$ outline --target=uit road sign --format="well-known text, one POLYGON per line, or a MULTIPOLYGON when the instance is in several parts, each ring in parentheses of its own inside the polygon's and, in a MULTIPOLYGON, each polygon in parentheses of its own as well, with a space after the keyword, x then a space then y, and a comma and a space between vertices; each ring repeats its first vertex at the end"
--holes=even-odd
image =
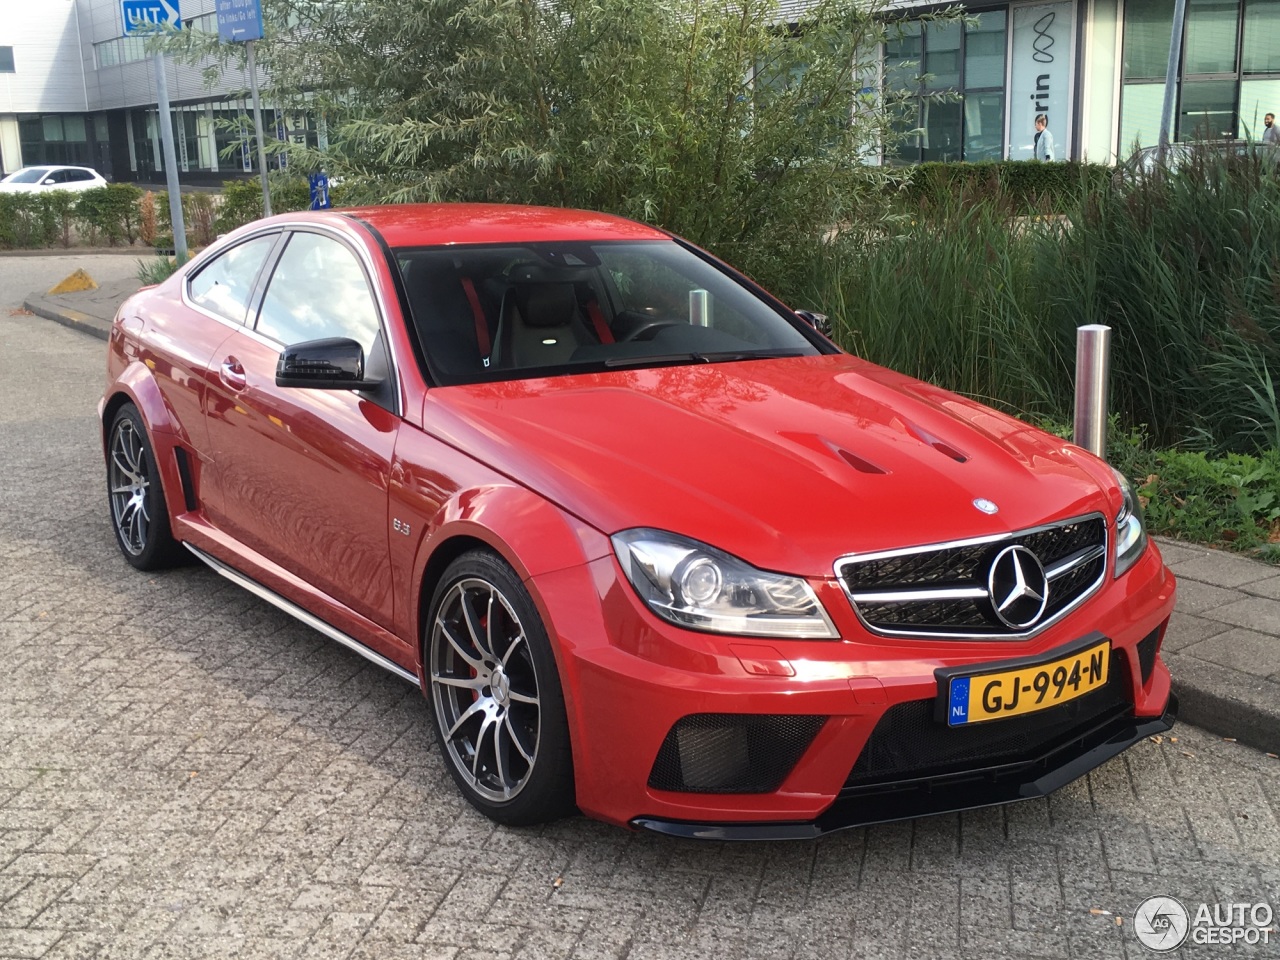
POLYGON ((121 0, 122 18, 126 35, 141 29, 148 29, 167 24, 171 25, 176 29, 181 29, 182 23, 179 8, 179 0, 121 0))

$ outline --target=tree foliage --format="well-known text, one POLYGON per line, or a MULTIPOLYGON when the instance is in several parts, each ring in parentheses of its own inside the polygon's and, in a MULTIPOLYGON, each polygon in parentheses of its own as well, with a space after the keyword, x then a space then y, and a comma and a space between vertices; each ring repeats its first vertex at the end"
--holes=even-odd
MULTIPOLYGON (((884 171, 863 161, 884 134, 886 114, 876 92, 878 44, 892 27, 882 16, 883 0, 817 0, 805 14, 802 30, 788 23, 774 0, 264 0, 267 33, 257 55, 270 80, 263 95, 278 105, 324 116, 332 147, 321 152, 296 144, 278 144, 295 170, 322 167, 343 178, 349 198, 359 201, 494 201, 551 204, 609 211, 654 223, 735 257, 819 237, 869 204, 882 204, 884 171)), ((212 53, 211 39, 193 34, 169 39, 193 56, 212 53)))

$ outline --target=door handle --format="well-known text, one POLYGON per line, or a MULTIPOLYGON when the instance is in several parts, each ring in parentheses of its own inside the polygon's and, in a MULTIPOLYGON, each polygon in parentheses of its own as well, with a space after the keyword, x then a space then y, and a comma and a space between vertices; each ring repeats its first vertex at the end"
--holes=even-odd
POLYGON ((243 367, 236 357, 232 356, 225 358, 220 367, 220 378, 225 385, 234 390, 243 390, 247 384, 247 378, 243 367))

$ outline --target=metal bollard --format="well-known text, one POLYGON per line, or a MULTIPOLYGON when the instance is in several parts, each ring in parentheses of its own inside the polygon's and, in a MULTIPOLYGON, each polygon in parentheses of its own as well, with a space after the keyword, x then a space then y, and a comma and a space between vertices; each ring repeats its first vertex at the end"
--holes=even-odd
POLYGON ((1076 373, 1074 423, 1074 443, 1105 459, 1109 399, 1110 343, 1111 327, 1091 323, 1077 328, 1076 373))
POLYGON ((709 327, 710 321, 708 291, 704 289, 690 289, 689 294, 689 304, 690 324, 696 326, 709 327))

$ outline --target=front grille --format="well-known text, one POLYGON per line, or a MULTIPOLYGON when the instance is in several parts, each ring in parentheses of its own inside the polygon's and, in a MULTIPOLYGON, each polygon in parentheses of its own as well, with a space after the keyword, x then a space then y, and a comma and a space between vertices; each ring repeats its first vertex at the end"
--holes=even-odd
POLYGON ((935 718, 936 701, 932 698, 897 704, 884 712, 845 782, 845 789, 946 775, 1029 762, 1058 747, 1131 712, 1125 655, 1113 650, 1108 683, 1100 689, 1050 709, 1008 719, 951 727, 935 718))
POLYGON ((1106 525, 1103 517, 1095 515, 1001 537, 861 557, 853 556, 837 562, 837 574, 863 622, 874 631, 891 635, 971 638, 976 637, 1025 637, 1045 627, 1075 607, 1100 586, 1106 570, 1106 525), (1049 577, 1048 601, 1038 621, 1027 628, 1014 629, 997 616, 986 587, 992 562, 1002 550, 1017 543, 1036 555, 1049 577))
POLYGON ((647 785, 656 789, 684 792, 715 793, 766 793, 775 791, 794 767, 826 721, 826 716, 794 715, 699 714, 684 717, 673 726, 664 740, 651 771, 647 785))

